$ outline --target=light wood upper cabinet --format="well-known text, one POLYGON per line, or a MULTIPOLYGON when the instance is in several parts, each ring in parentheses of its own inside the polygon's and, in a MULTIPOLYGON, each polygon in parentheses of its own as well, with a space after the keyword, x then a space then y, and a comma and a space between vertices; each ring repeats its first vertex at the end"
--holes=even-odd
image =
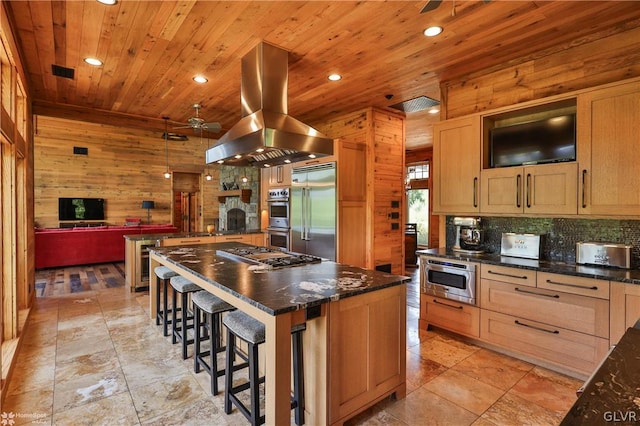
POLYGON ((637 146, 640 129, 640 81, 584 93, 578 96, 578 158, 580 178, 578 214, 594 215, 640 215, 640 151, 637 146))
POLYGON ((476 213, 480 211, 480 187, 481 151, 480 117, 475 115, 459 119, 449 120, 434 125, 434 183, 433 212, 439 214, 476 213))
POLYGON ((481 203, 480 212, 485 213, 496 213, 515 214, 519 213, 538 214, 577 214, 577 163, 562 163, 557 164, 531 165, 533 166, 484 169, 481 174, 481 203))
POLYGON ((291 184, 291 178, 292 164, 285 164, 283 165, 277 165, 269 168, 265 170, 267 170, 269 186, 272 187, 289 187, 291 184))

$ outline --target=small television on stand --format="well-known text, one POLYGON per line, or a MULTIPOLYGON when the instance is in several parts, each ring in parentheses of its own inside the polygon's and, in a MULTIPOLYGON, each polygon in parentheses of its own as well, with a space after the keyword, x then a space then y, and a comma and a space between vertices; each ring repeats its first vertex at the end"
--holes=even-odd
POLYGON ((60 221, 99 221, 104 220, 104 199, 100 198, 59 198, 59 208, 58 212, 60 221))

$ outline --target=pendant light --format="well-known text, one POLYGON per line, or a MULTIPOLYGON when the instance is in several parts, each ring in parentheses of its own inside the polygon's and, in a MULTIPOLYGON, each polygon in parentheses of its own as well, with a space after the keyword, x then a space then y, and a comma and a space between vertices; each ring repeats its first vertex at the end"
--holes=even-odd
MULTIPOLYGON (((213 177, 210 172, 209 164, 207 162, 207 171, 205 177, 206 181, 210 181, 214 178, 213 177)), ((207 134, 207 151, 208 151, 210 147, 210 143, 209 134, 207 134)), ((202 138, 202 132, 203 130, 201 128, 201 140, 202 138)))
POLYGON ((168 121, 169 117, 167 116, 163 116, 163 120, 165 121, 165 130, 164 134, 165 144, 165 150, 166 166, 166 170, 164 173, 164 178, 168 180, 171 176, 171 174, 169 170, 168 153, 168 121))

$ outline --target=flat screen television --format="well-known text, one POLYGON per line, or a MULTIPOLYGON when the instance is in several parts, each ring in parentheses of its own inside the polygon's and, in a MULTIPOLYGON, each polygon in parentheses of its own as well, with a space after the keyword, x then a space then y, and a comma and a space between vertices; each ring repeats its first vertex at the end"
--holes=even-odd
POLYGON ((493 128, 490 132, 490 167, 500 167, 570 161, 576 161, 576 117, 574 113, 501 127, 493 128))
POLYGON ((100 198, 59 198, 59 220, 104 220, 104 199, 100 198))

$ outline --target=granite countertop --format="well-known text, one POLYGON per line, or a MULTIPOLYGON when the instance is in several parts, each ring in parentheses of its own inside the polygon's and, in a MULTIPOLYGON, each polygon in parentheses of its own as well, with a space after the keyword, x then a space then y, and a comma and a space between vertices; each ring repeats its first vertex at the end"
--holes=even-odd
POLYGON ((405 283, 411 279, 409 277, 390 274, 337 263, 330 261, 278 269, 268 269, 260 265, 247 263, 216 254, 216 250, 241 246, 250 246, 248 244, 227 242, 223 243, 199 244, 182 247, 153 247, 149 251, 184 270, 191 272, 208 283, 230 293, 272 315, 293 311, 405 283))
POLYGON ((572 263, 557 262, 511 257, 492 253, 472 254, 461 253, 443 248, 435 248, 437 249, 419 250, 415 253, 419 255, 425 255, 455 260, 498 265, 526 269, 530 269, 539 271, 607 280, 640 285, 640 270, 636 269, 624 269, 583 265, 572 263))
POLYGON ((255 229, 253 230, 243 230, 239 231, 237 230, 217 231, 211 234, 204 232, 178 233, 141 234, 136 234, 124 235, 125 239, 133 241, 146 240, 157 240, 175 238, 185 238, 196 237, 215 236, 238 235, 262 233, 263 231, 259 229, 255 229))
POLYGON ((578 399, 562 421, 561 425, 583 425, 618 424, 638 424, 640 420, 640 329, 629 328, 614 349, 607 357, 602 365, 598 368, 585 388, 583 393, 578 399))

